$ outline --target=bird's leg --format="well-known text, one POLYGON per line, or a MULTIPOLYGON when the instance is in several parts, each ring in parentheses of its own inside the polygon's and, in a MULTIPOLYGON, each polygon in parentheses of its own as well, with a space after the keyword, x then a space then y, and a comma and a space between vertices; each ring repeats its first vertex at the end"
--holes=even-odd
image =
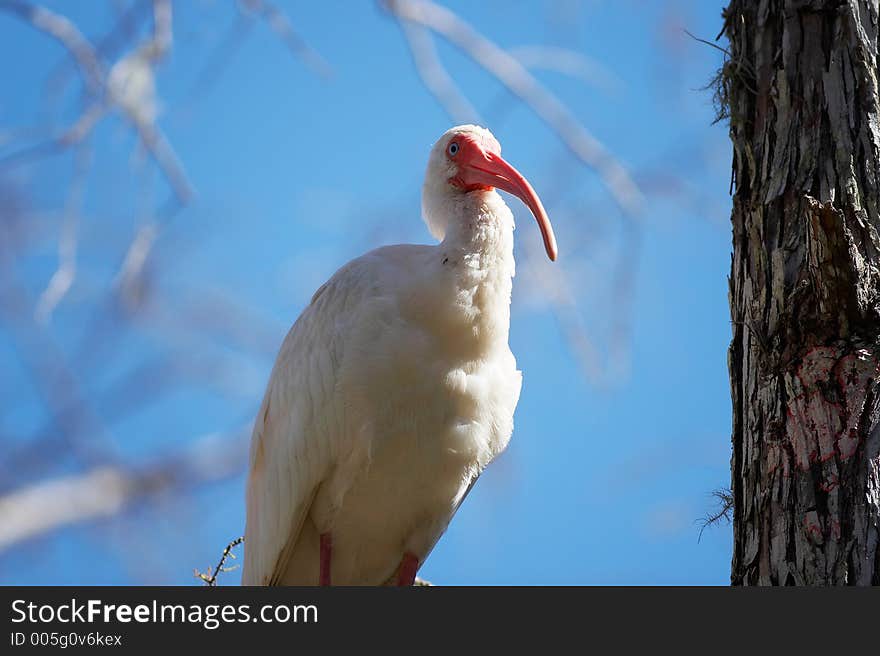
POLYGON ((330 533, 322 533, 320 536, 320 567, 319 586, 331 586, 331 581, 330 569, 332 549, 332 539, 330 533))
POLYGON ((405 552, 398 569, 398 575, 397 586, 412 586, 414 582, 419 565, 419 561, 417 557, 410 552, 405 552))

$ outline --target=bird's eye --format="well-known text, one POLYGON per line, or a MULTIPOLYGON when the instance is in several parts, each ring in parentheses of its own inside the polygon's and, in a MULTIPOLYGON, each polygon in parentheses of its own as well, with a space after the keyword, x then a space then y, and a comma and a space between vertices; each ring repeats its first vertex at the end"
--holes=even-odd
POLYGON ((458 143, 456 142, 451 142, 448 148, 448 151, 450 156, 456 156, 459 151, 460 147, 458 143))

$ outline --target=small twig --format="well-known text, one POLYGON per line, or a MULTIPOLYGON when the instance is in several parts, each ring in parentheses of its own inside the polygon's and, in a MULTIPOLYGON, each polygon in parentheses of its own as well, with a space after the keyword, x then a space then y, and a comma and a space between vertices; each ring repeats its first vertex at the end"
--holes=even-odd
POLYGON ((727 49, 720 46, 715 43, 709 41, 696 36, 686 29, 683 29, 684 33, 694 40, 698 42, 702 43, 722 52, 727 56, 730 57, 730 53, 727 49))
MULTIPOLYGON (((694 35, 686 29, 683 29, 684 33, 697 42, 707 45, 723 53, 727 57, 726 61, 733 62, 737 68, 743 68, 753 80, 756 78, 754 69, 749 62, 741 58, 735 60, 729 50, 705 39, 700 38, 694 35)), ((757 94, 756 88, 746 79, 742 79, 743 83, 749 90, 752 94, 757 94)), ((707 86, 711 88, 715 86, 721 82, 717 77, 707 86)), ((723 76, 724 66, 719 72, 719 76, 723 76)))
POLYGON ((729 50, 705 39, 699 38, 686 29, 682 29, 691 39, 709 46, 725 54, 731 61, 735 61, 754 77, 754 70, 750 64, 750 63, 744 60, 734 60, 732 55, 729 50))
POLYGON ((696 521, 701 522, 701 526, 698 538, 699 542, 705 529, 718 523, 723 519, 727 524, 731 524, 734 502, 733 492, 728 488, 720 488, 712 491, 712 497, 715 498, 718 505, 717 511, 708 513, 702 518, 696 521))
POLYGON ((217 578, 220 573, 234 570, 238 566, 228 567, 225 566, 226 560, 229 558, 235 559, 237 557, 232 553, 232 549, 238 546, 244 542, 244 537, 241 536, 229 543, 225 548, 219 561, 210 575, 203 573, 198 570, 194 570, 194 577, 201 579, 208 587, 215 587, 217 578))

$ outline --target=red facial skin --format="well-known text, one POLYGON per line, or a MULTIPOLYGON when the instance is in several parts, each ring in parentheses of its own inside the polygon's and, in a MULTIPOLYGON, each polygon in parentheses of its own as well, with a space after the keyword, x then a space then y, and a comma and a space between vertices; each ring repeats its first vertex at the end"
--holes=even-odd
POLYGON ((527 205, 535 217, 541 232, 546 252, 551 261, 555 261, 558 252, 554 233, 548 217, 539 198, 532 187, 524 177, 498 154, 497 142, 492 144, 480 144, 474 137, 467 135, 460 135, 451 139, 446 148, 446 156, 458 166, 457 175, 449 179, 450 183, 466 191, 499 189, 515 195, 527 205))

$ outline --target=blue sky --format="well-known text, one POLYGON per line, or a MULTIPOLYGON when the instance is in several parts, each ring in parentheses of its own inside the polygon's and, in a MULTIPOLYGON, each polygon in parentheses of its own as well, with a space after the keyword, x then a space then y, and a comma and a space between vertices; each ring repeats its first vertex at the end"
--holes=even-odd
MULTIPOLYGON (((646 201, 634 232, 624 232, 619 211, 592 171, 575 161, 529 108, 511 99, 491 77, 445 43, 438 50, 454 78, 504 146, 504 154, 539 190, 553 190, 548 207, 560 244, 560 262, 598 352, 608 355, 620 307, 628 307, 626 362, 611 378, 586 376, 537 278, 542 268, 522 257, 541 240, 526 210, 516 206, 518 257, 510 342, 525 377, 510 449, 487 470, 420 573, 439 584, 727 584, 731 530, 723 525, 700 534, 698 519, 714 507, 709 493, 729 482, 730 404, 725 354, 730 336, 727 290, 730 244, 728 183, 730 154, 725 125, 714 125, 710 94, 702 89, 720 63, 720 53, 683 35, 682 29, 712 40, 720 28, 721 3, 698 1, 448 2, 446 4, 502 47, 549 45, 570 47, 602 65, 606 82, 596 85, 545 70, 536 74, 642 183, 646 201), (614 283, 620 261, 636 278, 623 299, 614 283)), ((192 95, 193 83, 233 16, 225 2, 178 3, 174 52, 159 70, 160 125, 167 133, 199 195, 163 229, 156 246, 159 289, 182 305, 188 293, 215 293, 239 300, 264 319, 276 344, 318 286, 346 260, 383 243, 431 241, 419 217, 419 189, 428 148, 451 121, 421 84, 398 26, 370 2, 280 2, 301 35, 330 63, 334 75, 324 80, 291 55, 264 25, 256 25, 211 88, 192 95)), ((191 569, 213 563, 228 540, 244 532, 243 475, 199 489, 182 504, 171 498, 129 509, 122 519, 71 527, 5 552, 0 570, 2 583, 194 583, 191 569)), ((52 319, 52 336, 73 351, 87 333, 89 300, 108 286, 139 220, 169 194, 160 175, 132 155, 134 141, 118 120, 108 120, 95 135, 94 162, 84 201, 80 280, 52 319)), ((113 439, 122 460, 139 463, 192 438, 248 422, 258 405, 271 365, 271 355, 239 357, 234 389, 220 395, 188 386, 112 424, 113 439)), ((0 128, 42 125, 50 118, 41 82, 63 54, 56 44, 0 11, 0 128)), ((46 412, 8 334, 0 323, 0 358, 11 375, 0 387, 9 404, 0 416, 0 435, 27 435, 46 412)), ((61 208, 72 159, 67 155, 2 173, 27 193, 36 212, 61 208)), ((99 377, 80 372, 85 390, 96 391, 127 367, 167 346, 147 330, 130 334, 99 377)), ((113 14, 104 3, 49 3, 94 36, 108 29, 113 14)), ((16 264, 21 276, 37 294, 54 269, 52 242, 16 264)), ((174 348, 187 350, 200 336, 186 333, 174 348)), ((75 103, 58 114, 62 124, 74 117, 75 103)), ((233 571, 221 583, 238 582, 233 571)))

